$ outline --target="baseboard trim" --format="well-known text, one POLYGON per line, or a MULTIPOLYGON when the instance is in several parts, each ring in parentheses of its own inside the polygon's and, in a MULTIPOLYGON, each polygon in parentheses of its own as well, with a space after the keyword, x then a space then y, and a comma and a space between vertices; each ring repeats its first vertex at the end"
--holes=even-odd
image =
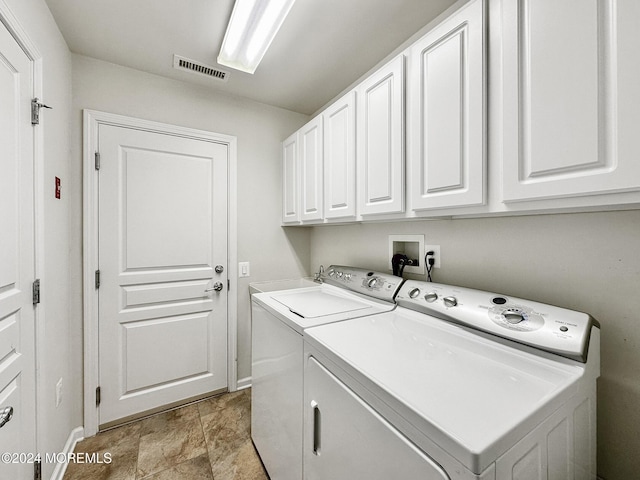
MULTIPOLYGON (((84 438, 84 427, 78 427, 71 431, 66 442, 62 453, 66 454, 68 459, 68 454, 73 453, 75 448, 76 444, 84 438)), ((50 480, 62 480, 66 471, 68 465, 65 461, 61 463, 57 463, 50 480)))
POLYGON ((237 380, 237 390, 242 390, 248 388, 252 387, 251 386, 252 377, 250 375, 249 377, 245 377, 237 380))

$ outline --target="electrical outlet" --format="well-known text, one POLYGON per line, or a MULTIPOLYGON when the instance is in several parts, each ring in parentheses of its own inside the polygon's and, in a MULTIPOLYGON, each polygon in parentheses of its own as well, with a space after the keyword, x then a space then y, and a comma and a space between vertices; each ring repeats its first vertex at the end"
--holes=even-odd
POLYGON ((56 385, 56 407, 57 407, 61 404, 62 400, 63 386, 63 380, 64 379, 60 378, 56 385))
POLYGON ((431 251, 435 252, 432 258, 434 258, 435 262, 433 266, 435 268, 441 268, 441 264, 440 245, 425 245, 425 253, 431 251))

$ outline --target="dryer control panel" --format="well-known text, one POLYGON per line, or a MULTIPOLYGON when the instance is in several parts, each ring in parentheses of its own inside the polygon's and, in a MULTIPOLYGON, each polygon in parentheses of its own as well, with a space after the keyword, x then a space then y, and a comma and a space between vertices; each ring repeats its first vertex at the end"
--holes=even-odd
POLYGON ((400 306, 505 338, 582 362, 586 362, 590 334, 593 327, 599 328, 599 324, 588 314, 541 303, 509 296, 461 287, 435 283, 406 280, 396 298, 396 303, 400 306))
POLYGON ((393 275, 355 267, 336 265, 330 265, 322 279, 326 283, 392 303, 403 282, 403 279, 393 275))

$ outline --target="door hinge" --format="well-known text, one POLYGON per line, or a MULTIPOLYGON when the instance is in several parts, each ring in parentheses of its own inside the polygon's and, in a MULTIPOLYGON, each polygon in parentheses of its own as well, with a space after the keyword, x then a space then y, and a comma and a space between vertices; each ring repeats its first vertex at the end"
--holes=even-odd
POLYGON ((34 480, 42 480, 42 471, 41 460, 35 460, 34 463, 34 480))
POLYGON ((96 406, 99 406, 101 402, 101 388, 99 385, 96 389, 96 406))
POLYGON ((34 98, 31 102, 31 121, 32 125, 37 125, 41 122, 39 121, 40 113, 40 109, 43 108, 51 109, 53 108, 42 103, 40 103, 38 98, 34 98))
POLYGON ((32 290, 32 299, 33 305, 36 305, 40 303, 40 279, 36 279, 33 283, 32 290))
POLYGON ((98 289, 100 288, 100 277, 101 273, 99 269, 95 271, 95 288, 98 289))
POLYGON ((99 152, 95 152, 95 170, 100 170, 100 154, 99 152))

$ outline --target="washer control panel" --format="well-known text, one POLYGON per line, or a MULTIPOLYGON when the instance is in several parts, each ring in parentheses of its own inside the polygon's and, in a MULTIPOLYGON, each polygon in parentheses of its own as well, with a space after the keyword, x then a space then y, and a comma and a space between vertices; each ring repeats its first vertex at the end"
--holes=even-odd
POLYGON ((441 284, 407 280, 396 296, 396 302, 400 306, 489 333, 582 362, 586 362, 590 334, 593 327, 599 328, 598 323, 588 314, 523 299, 471 289, 441 284))
POLYGON ((393 275, 355 267, 336 265, 331 265, 327 270, 322 278, 326 283, 389 302, 393 302, 395 297, 403 282, 403 279, 393 275))

